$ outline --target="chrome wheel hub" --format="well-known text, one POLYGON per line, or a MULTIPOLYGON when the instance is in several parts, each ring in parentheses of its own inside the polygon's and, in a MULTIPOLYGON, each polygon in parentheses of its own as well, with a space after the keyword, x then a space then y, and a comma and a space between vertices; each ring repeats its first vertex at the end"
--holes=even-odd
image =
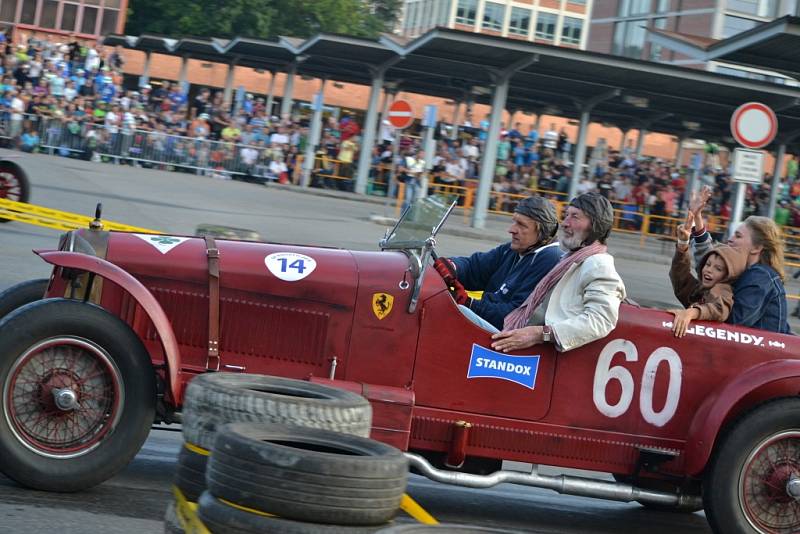
POLYGON ((71 411, 79 407, 78 404, 78 395, 71 389, 69 388, 53 389, 54 402, 57 408, 63 411, 71 411))

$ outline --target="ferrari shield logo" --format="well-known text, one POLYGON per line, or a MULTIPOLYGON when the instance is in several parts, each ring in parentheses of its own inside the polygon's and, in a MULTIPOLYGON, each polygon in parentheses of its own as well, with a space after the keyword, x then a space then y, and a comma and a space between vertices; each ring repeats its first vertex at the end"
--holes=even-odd
POLYGON ((391 310, 392 310, 394 297, 387 293, 374 293, 372 301, 372 305, 373 311, 377 318, 381 320, 390 314, 391 310))

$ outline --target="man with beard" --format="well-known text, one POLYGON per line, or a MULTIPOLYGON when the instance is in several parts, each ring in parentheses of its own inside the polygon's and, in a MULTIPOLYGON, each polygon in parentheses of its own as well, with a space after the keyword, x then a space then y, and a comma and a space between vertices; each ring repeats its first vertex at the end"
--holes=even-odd
POLYGON ((567 208, 558 234, 560 245, 567 253, 561 260, 539 283, 523 304, 505 317, 503 331, 494 334, 492 346, 495 350, 506 352, 519 350, 543 343, 553 343, 558 351, 568 351, 604 337, 614 329, 617 323, 619 306, 625 297, 625 287, 614 266, 613 257, 608 253, 605 243, 613 224, 613 211, 610 202, 598 193, 590 192, 581 195, 572 200, 567 208))
POLYGON ((478 325, 493 331, 503 326, 504 317, 521 304, 537 284, 558 262, 561 256, 558 244, 553 242, 558 226, 557 216, 553 204, 541 197, 528 197, 519 202, 512 217, 512 223, 508 231, 511 235, 511 241, 486 252, 477 252, 468 257, 438 258, 433 265, 450 288, 454 298, 466 316, 478 325), (480 300, 470 299, 466 290, 484 292, 480 300))

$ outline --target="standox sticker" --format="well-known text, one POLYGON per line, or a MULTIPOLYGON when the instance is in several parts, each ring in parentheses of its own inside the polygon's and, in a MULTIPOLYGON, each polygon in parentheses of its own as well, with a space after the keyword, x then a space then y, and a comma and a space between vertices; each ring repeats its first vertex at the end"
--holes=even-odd
POLYGON ((534 390, 540 356, 515 356, 497 352, 473 343, 467 378, 496 378, 513 382, 534 390))
POLYGON ((391 313, 393 306, 394 297, 389 293, 373 293, 372 304, 373 312, 380 321, 391 313))
POLYGON ((164 235, 142 234, 133 234, 151 245, 163 254, 166 254, 174 248, 191 238, 183 237, 176 237, 164 235))
POLYGON ((268 255, 265 259, 265 265, 273 275, 282 280, 292 282, 301 280, 311 274, 316 268, 316 261, 311 257, 301 254, 289 252, 280 252, 268 255))

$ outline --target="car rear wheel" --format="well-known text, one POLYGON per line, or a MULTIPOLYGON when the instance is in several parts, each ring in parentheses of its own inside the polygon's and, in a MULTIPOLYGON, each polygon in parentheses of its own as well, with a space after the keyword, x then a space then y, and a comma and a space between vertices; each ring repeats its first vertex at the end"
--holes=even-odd
POLYGON ((0 320, 4 317, 21 306, 42 299, 48 287, 49 283, 49 279, 36 279, 20 283, 5 289, 0 295, 0 320))
POLYGON ((710 463, 704 488, 704 502, 709 522, 716 533, 790 534, 800 531, 800 398, 786 398, 773 401, 756 408, 739 419, 721 439, 710 463))
POLYGON ((0 321, 0 386, 2 390, 2 416, 0 420, 0 471, 23 485, 40 490, 71 492, 89 488, 111 477, 127 465, 142 445, 154 420, 156 393, 155 377, 148 354, 136 334, 121 320, 96 305, 65 299, 46 299, 28 305, 0 321))
MULTIPOLYGON (((5 160, 0 160, 0 198, 20 202, 28 202, 30 195, 30 185, 26 174, 18 164, 5 160)), ((8 222, 9 219, 0 218, 0 223, 8 222)))

